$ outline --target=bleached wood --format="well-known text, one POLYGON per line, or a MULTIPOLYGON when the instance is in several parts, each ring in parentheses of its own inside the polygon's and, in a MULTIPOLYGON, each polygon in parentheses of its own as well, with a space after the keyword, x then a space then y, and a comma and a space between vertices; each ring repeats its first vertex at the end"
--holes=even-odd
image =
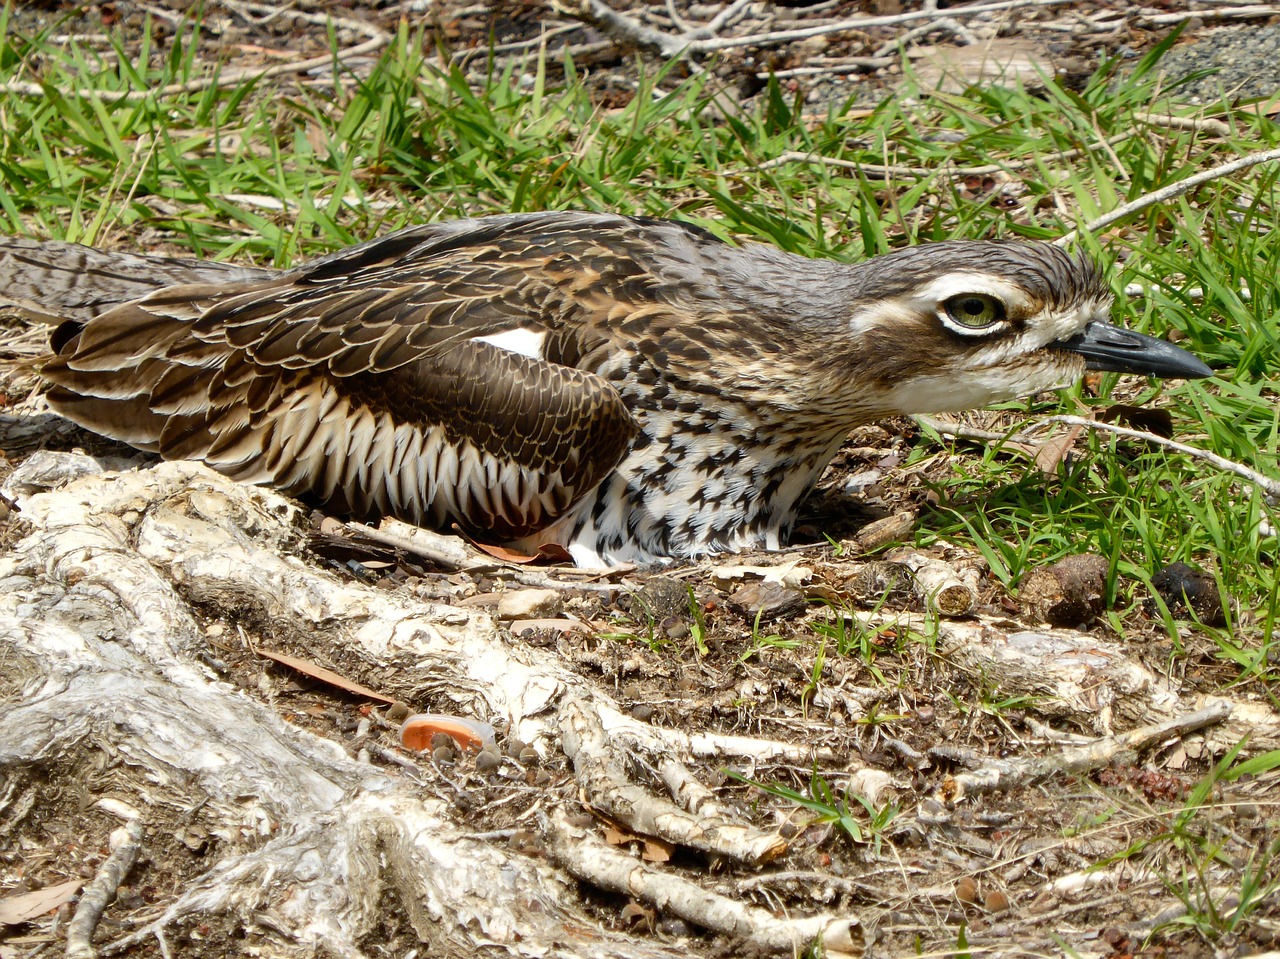
MULTIPOLYGON (((565 871, 461 830, 449 804, 403 776, 349 756, 340 745, 289 725, 273 708, 219 679, 201 660, 210 652, 204 627, 193 611, 224 612, 343 648, 372 662, 409 655, 441 679, 460 712, 497 720, 545 753, 559 752, 565 708, 607 735, 593 739, 595 771, 611 767, 615 736, 635 749, 683 756, 741 745, 761 757, 802 751, 748 738, 691 737, 631 720, 548 653, 507 641, 488 616, 336 580, 292 556, 302 540, 297 506, 273 492, 237 484, 194 463, 169 463, 123 474, 96 474, 85 457, 55 455, 18 470, 7 484, 32 532, 0 559, 0 653, 27 678, 0 731, 0 767, 18 770, 35 761, 69 761, 82 751, 108 750, 136 773, 129 802, 138 809, 200 807, 219 843, 205 874, 185 886, 152 923, 106 947, 114 952, 186 922, 222 914, 280 940, 278 955, 362 955, 359 943, 377 926, 385 888, 392 888, 417 935, 439 955, 471 955, 481 948, 513 956, 676 956, 687 951, 617 935, 597 926, 565 871), (76 477, 57 492, 32 491, 61 477, 76 477), (566 942, 565 927, 592 931, 566 942)), ((714 855, 741 855, 738 828, 702 815, 710 838, 701 845, 714 855)), ((708 890, 687 920, 696 922, 736 904, 708 890)), ((754 932, 766 942, 792 942, 792 935, 763 926, 754 932)), ((838 919, 820 916, 804 922, 815 936, 838 919)))

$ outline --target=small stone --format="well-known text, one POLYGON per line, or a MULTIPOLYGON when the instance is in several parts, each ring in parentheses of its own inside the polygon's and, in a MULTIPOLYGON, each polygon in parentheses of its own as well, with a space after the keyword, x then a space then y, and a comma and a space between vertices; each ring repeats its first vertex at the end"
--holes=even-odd
POLYGON ((549 589, 523 589, 504 591, 499 598, 496 609, 496 614, 499 620, 532 619, 552 616, 560 612, 562 603, 561 596, 557 591, 549 589))
POLYGON ((1017 594, 1020 603, 1034 620, 1062 627, 1082 627, 1090 625, 1105 608, 1106 583, 1110 563, 1100 555, 1082 554, 1067 557, 1054 564, 1033 569, 1022 580, 1017 594))
POLYGON ((659 920, 657 927, 659 932, 665 936, 676 937, 685 937, 691 935, 691 929, 685 921, 677 917, 665 916, 659 920))
POLYGON ((663 630, 668 638, 677 641, 685 638, 690 635, 690 628, 685 622, 669 617, 663 624, 663 630))
POLYGON ((654 713, 653 706, 642 703, 634 705, 631 709, 631 714, 633 718, 639 721, 646 722, 650 721, 654 713))
POLYGON ((872 606, 883 605, 893 608, 909 606, 914 596, 912 573, 904 564, 880 560, 866 562, 846 584, 846 589, 858 603, 872 606))
POLYGON ((1160 569, 1152 578, 1152 584, 1173 614, 1177 615, 1181 612, 1191 612, 1204 624, 1210 626, 1222 626, 1226 624, 1226 617, 1217 585, 1212 575, 1187 563, 1177 562, 1160 569))
POLYGON ((682 621, 689 616, 691 600, 689 586, 685 582, 667 577, 652 577, 637 591, 626 597, 627 602, 619 604, 628 608, 632 616, 649 618, 660 624, 668 620, 682 621))
POLYGON ((453 748, 455 744, 455 739, 446 733, 440 732, 434 732, 430 738, 430 746, 432 750, 438 750, 444 748, 453 748))
POLYGON ((804 611, 806 605, 805 596, 800 590, 784 586, 776 582, 762 581, 748 584, 735 591, 728 599, 728 605, 750 622, 767 622, 796 615, 804 611))

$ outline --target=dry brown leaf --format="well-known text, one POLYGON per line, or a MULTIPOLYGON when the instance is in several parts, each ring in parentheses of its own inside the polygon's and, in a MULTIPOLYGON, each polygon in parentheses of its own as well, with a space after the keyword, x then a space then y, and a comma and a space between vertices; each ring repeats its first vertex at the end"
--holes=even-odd
POLYGON ((18 925, 39 917, 71 900, 84 883, 83 879, 75 879, 29 892, 6 897, 0 900, 0 924, 9 925, 18 925))
POLYGON ((640 835, 620 827, 616 822, 605 819, 604 839, 609 845, 620 846, 635 842, 640 842, 642 859, 647 862, 664 863, 670 860, 674 851, 674 844, 655 837, 640 835))
MULTIPOLYGON (((482 543, 466 537, 471 546, 479 551, 504 562, 520 565, 540 563, 553 565, 572 562, 572 556, 564 547, 556 543, 547 543, 539 545, 535 553, 530 554, 498 545, 482 543)), ((466 534, 455 526, 454 531, 465 538, 466 534)))
POLYGON ((1132 428, 1145 431, 1164 438, 1171 438, 1173 434, 1173 421, 1170 412, 1164 409, 1141 407, 1122 404, 1116 404, 1109 407, 1097 416, 1101 422, 1119 422, 1132 428))
POLYGON ((642 859, 647 862, 664 863, 670 860, 674 851, 674 844, 654 837, 645 837, 642 841, 642 859))
POLYGON ((309 677, 328 684, 352 694, 369 698, 389 704, 393 703, 394 699, 348 679, 333 671, 302 658, 260 649, 254 649, 257 654, 293 669, 309 677))
POLYGON ((634 901, 627 904, 620 913, 620 918, 623 923, 634 928, 641 927, 652 931, 656 918, 656 912, 634 901))
POLYGON ((1049 476, 1055 476, 1083 428, 1076 426, 1059 435, 1049 438, 1041 443, 1035 455, 1035 464, 1042 473, 1049 476))

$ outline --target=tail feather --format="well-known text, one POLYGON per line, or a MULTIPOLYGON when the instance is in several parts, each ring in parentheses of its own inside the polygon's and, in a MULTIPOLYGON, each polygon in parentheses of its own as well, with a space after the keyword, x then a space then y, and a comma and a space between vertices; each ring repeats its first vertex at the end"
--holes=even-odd
POLYGON ((87 321, 120 304, 142 297, 163 287, 194 283, 223 284, 257 280, 271 276, 273 271, 208 261, 101 251, 72 243, 35 241, 21 238, 0 237, 0 300, 58 320, 87 321))

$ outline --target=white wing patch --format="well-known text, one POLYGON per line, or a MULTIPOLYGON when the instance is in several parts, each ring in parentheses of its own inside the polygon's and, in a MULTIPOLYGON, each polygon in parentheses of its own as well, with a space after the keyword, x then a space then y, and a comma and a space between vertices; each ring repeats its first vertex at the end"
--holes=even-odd
POLYGON ((478 341, 484 342, 503 350, 537 360, 544 359, 543 348, 547 334, 546 330, 520 328, 474 338, 478 341))

